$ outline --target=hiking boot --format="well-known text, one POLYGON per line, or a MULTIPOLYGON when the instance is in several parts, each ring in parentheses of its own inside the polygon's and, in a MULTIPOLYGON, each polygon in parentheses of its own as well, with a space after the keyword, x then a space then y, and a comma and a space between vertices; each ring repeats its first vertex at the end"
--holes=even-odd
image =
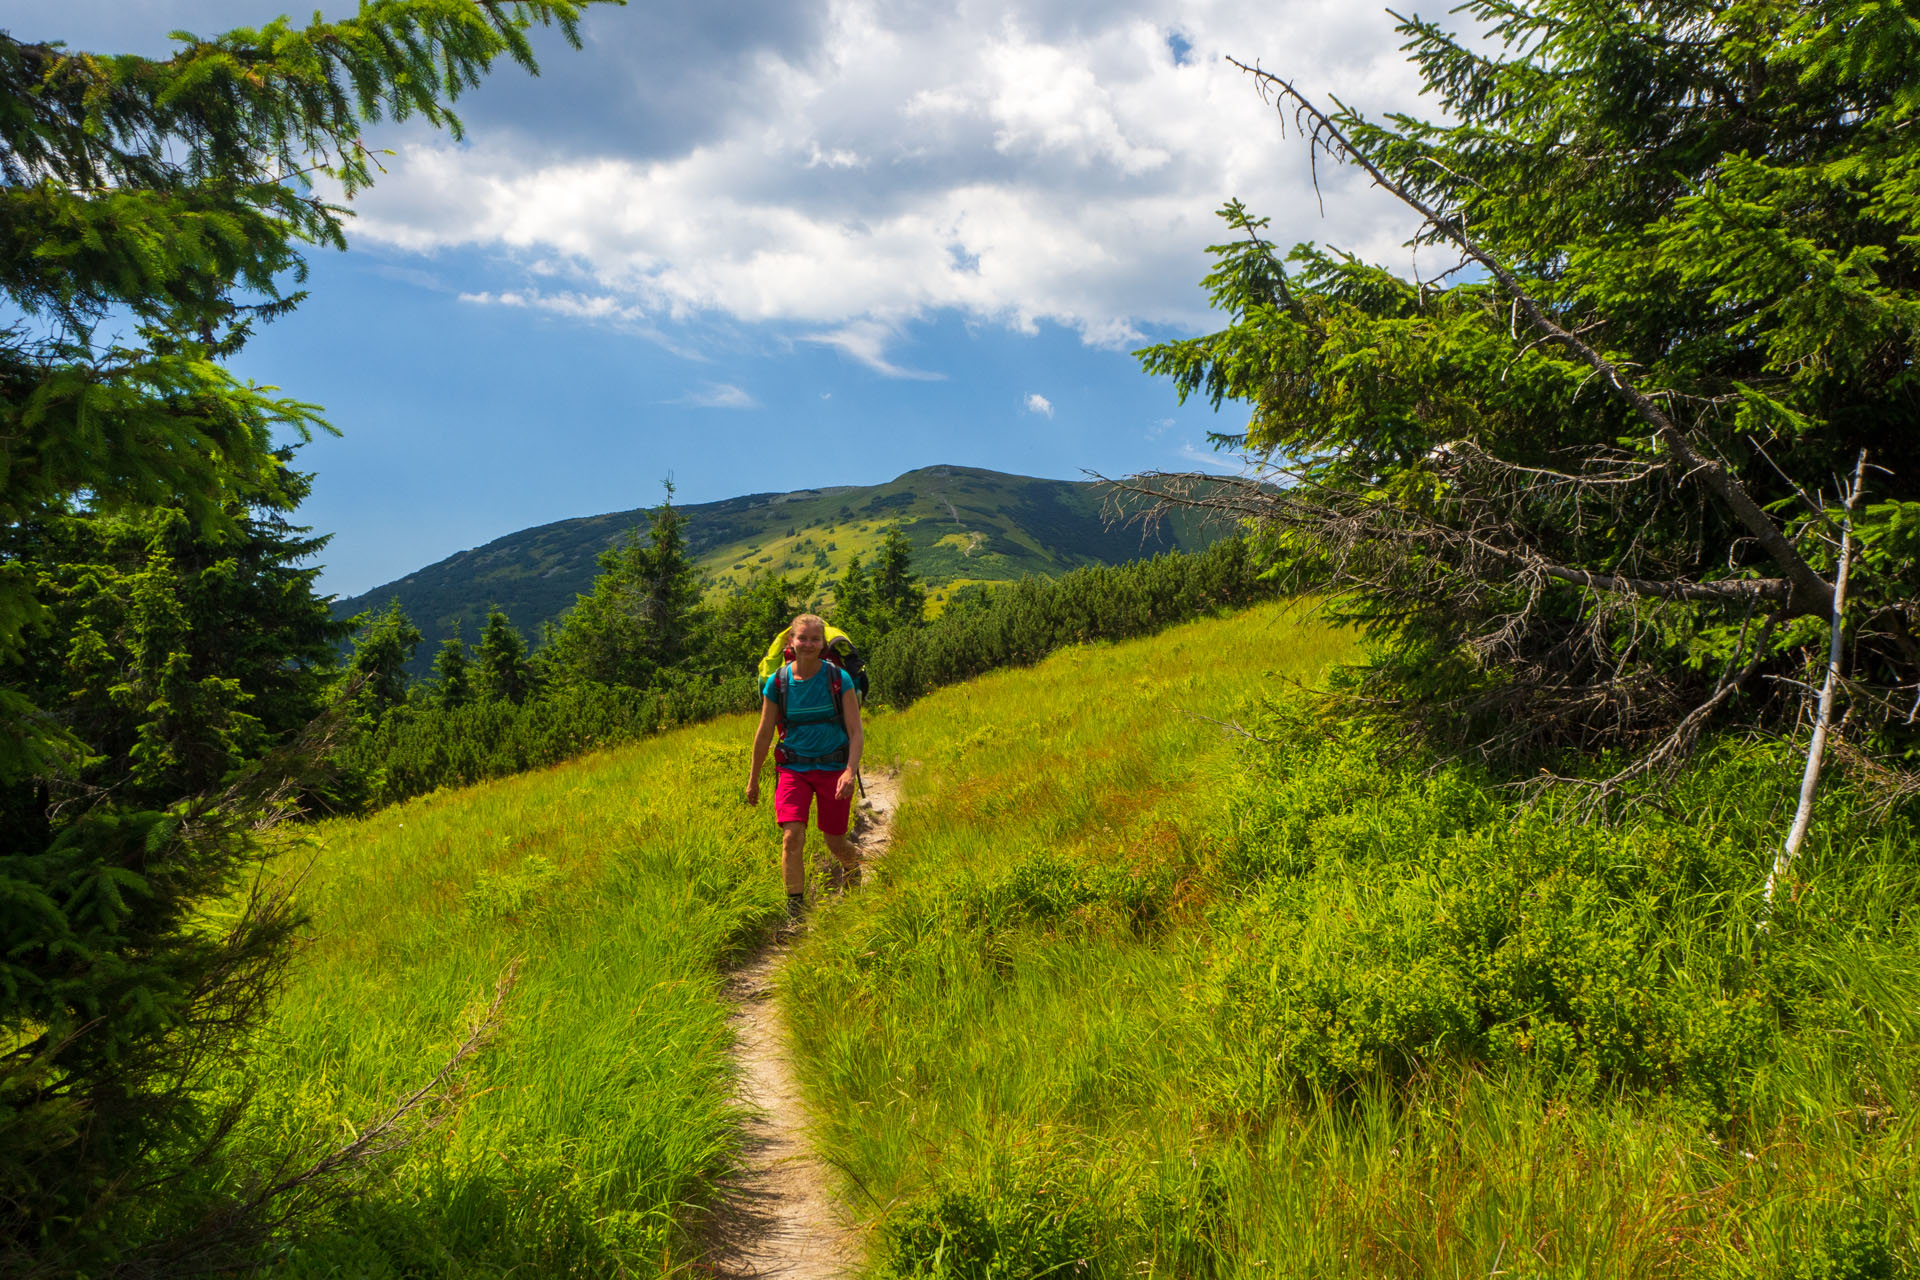
POLYGON ((787 893, 785 919, 782 926, 782 932, 794 932, 802 926, 805 909, 805 897, 803 893, 787 893))

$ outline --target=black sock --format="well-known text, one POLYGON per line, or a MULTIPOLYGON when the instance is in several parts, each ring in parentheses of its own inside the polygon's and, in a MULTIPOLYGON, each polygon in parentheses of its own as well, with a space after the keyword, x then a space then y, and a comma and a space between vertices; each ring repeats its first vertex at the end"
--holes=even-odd
POLYGON ((803 914, 805 897, 803 892, 789 892, 787 896, 787 913, 790 919, 797 919, 803 914))

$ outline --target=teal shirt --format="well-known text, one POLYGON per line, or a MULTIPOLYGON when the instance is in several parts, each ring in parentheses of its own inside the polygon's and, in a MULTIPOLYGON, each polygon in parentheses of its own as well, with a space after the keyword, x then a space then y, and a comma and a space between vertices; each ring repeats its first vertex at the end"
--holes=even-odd
MULTIPOLYGON (((812 723, 790 723, 783 731, 782 740, 789 749, 801 756, 827 756, 848 748, 849 740, 833 711, 833 676, 825 662, 812 679, 802 680, 793 676, 790 663, 782 668, 788 672, 787 715, 794 721, 825 712, 825 717, 812 723)), ((843 770, 844 764, 785 764, 778 767, 799 770, 843 770)), ((776 674, 763 681, 762 692, 764 698, 777 701, 776 674)), ((851 676, 840 673, 843 694, 850 692, 858 699, 858 690, 851 676)))

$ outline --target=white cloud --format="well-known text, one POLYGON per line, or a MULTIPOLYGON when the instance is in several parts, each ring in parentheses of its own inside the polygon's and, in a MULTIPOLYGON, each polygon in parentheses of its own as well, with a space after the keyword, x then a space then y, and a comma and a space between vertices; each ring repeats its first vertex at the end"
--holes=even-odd
POLYGON ((897 336, 895 326, 878 320, 858 320, 834 331, 803 334, 803 340, 838 348, 845 354, 886 377, 911 380, 936 381, 946 379, 943 373, 905 368, 894 364, 885 358, 885 349, 897 336))
MULTIPOLYGON (((380 184, 359 199, 358 235, 420 254, 462 245, 505 254, 528 276, 482 296, 596 323, 656 327, 703 318, 782 326, 890 377, 941 377, 897 364, 890 354, 907 324, 943 311, 1031 333, 1042 321, 1069 327, 1096 346, 1137 344, 1146 326, 1205 324, 1203 247, 1223 236, 1212 210, 1235 195, 1274 219, 1273 238, 1328 240, 1377 259, 1403 262, 1408 220, 1352 171, 1319 164, 1328 217, 1321 219, 1306 148, 1222 55, 1262 61, 1313 90, 1377 112, 1415 106, 1414 81, 1386 17, 1333 0, 1299 0, 1280 9, 1248 0, 1180 0, 1167 11, 1132 0, 1093 9, 1074 0, 962 0, 952 8, 904 6, 873 0, 816 0, 806 42, 753 54, 750 93, 718 125, 704 120, 678 152, 550 149, 475 131, 467 145, 411 133, 380 184), (1176 28, 1187 45, 1178 62, 1167 36, 1176 28)), ((591 24, 599 41, 646 41, 643 26, 612 14, 591 24)), ((654 74, 692 76, 692 70, 664 64, 654 74)))
POLYGON ((700 389, 688 392, 670 403, 704 408, 753 409, 761 407, 760 402, 748 392, 733 384, 706 382, 700 389))
POLYGON ((1044 396, 1037 393, 1030 393, 1024 401, 1027 412, 1043 415, 1049 419, 1053 417, 1054 408, 1051 402, 1044 396))
POLYGON ((1218 453, 1209 448, 1205 450, 1191 442, 1183 442, 1177 452, 1180 457, 1189 463, 1225 472, 1245 474, 1249 469, 1247 463, 1237 455, 1229 453, 1218 453))

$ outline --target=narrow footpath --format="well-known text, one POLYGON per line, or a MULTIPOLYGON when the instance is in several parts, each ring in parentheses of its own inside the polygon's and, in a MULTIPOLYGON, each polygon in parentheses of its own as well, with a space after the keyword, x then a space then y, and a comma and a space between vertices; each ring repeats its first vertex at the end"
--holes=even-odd
MULTIPOLYGON (((790 942, 777 939, 732 974, 729 984, 739 1081, 736 1098, 746 1112, 742 1168, 712 1224, 707 1264, 713 1275, 738 1280, 774 1276, 787 1280, 832 1280, 850 1274, 858 1258, 853 1226, 837 1210, 828 1169, 812 1156, 806 1133, 809 1118, 790 1064, 786 1033, 774 995, 778 973, 790 949, 790 942)), ((898 778, 875 771, 865 778, 866 797, 856 807, 855 837, 869 883, 888 844, 898 792, 898 778)))

